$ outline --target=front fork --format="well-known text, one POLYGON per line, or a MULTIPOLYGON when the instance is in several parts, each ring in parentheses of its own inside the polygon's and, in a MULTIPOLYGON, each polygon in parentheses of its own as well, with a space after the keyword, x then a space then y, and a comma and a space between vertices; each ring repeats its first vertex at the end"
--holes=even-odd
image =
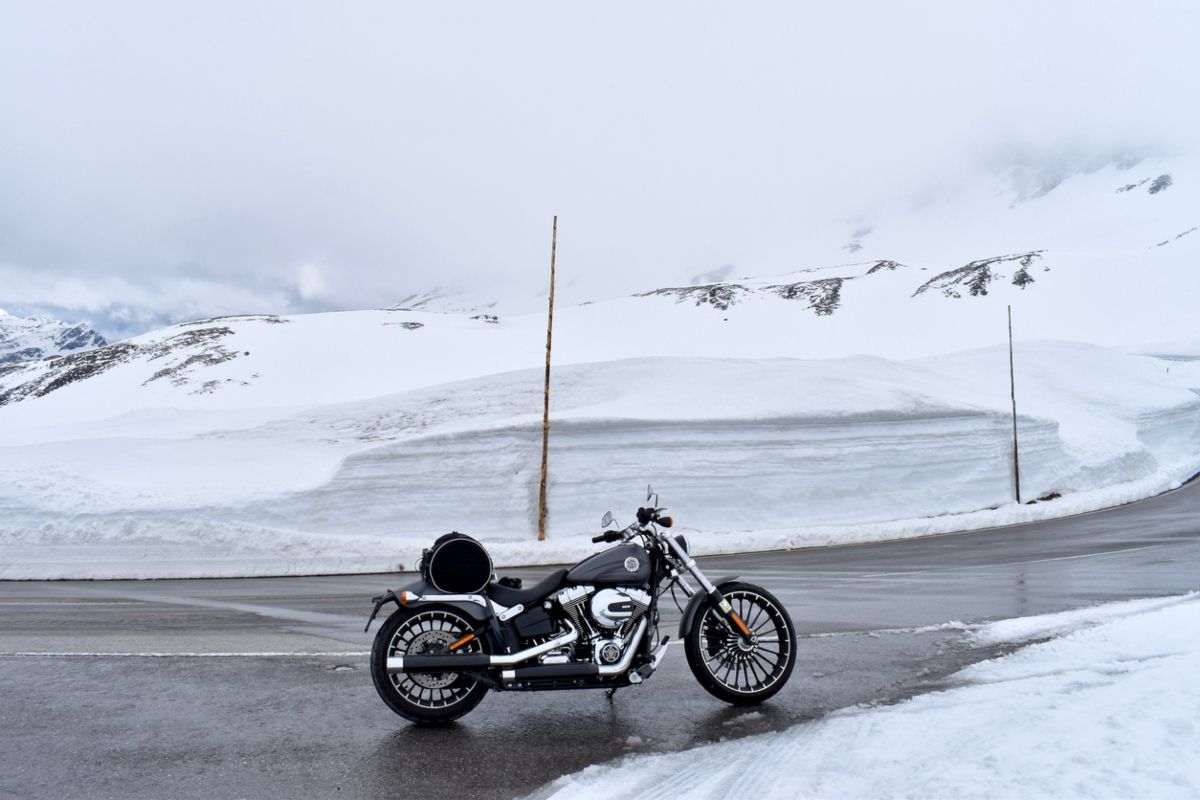
MULTIPOLYGON (((688 553, 671 537, 662 537, 683 568, 692 574, 715 605, 722 613, 731 632, 740 635, 744 642, 751 645, 753 637, 751 630, 734 610, 731 604, 718 589, 706 577, 699 569, 693 557, 688 553)), ((690 599, 696 592, 676 570, 674 577, 690 599)))

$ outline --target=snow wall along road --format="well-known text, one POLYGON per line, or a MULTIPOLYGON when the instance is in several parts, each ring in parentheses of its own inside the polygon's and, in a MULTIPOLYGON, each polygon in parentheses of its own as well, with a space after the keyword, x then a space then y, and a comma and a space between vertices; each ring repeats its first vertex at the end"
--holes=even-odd
POLYGON ((55 443, 55 464, 9 461, 9 470, 25 470, 1 499, 4 577, 124 577, 261 574, 384 569, 413 564, 434 536, 454 528, 485 539, 499 564, 557 563, 576 559, 594 548, 589 540, 605 510, 630 518, 650 480, 702 553, 860 541, 950 531, 1083 511, 1146 497, 1177 485, 1200 468, 1200 397, 1163 361, 1085 345, 1046 343, 1019 346, 1017 375, 1023 500, 1058 492, 1063 497, 1027 507, 1013 502, 1012 437, 1005 347, 906 362, 863 357, 820 361, 789 360, 644 359, 560 367, 555 374, 550 461, 549 541, 534 542, 541 436, 541 370, 527 370, 284 414, 238 427, 224 414, 221 428, 179 435, 178 421, 162 415, 93 439, 55 443), (30 480, 31 471, 61 477, 75 470, 77 487, 64 493, 56 480, 30 480))

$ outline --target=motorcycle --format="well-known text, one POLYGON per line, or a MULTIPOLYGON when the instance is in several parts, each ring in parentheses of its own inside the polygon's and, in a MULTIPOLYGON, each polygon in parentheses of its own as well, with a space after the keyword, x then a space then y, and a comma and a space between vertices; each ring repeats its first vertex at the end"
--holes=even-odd
MULTIPOLYGON (((397 606, 375 635, 370 659, 373 682, 384 703, 401 716, 418 723, 448 722, 476 708, 488 690, 519 691, 598 688, 610 691, 641 684, 653 674, 667 654, 669 635, 658 642, 659 600, 677 587, 689 598, 677 630, 693 675, 705 690, 733 705, 762 703, 785 686, 795 665, 795 629, 784 606, 767 590, 729 576, 711 582, 695 563, 685 536, 666 533, 673 521, 658 505, 658 496, 648 487, 646 507, 638 508, 635 521, 621 530, 607 529, 591 541, 616 545, 523 589, 516 579, 496 579, 490 557, 480 543, 461 533, 443 535, 422 557, 419 580, 400 592, 388 591, 376 598, 365 631, 387 603, 397 606), (685 576, 692 576, 700 588, 693 588, 685 576)), ((602 529, 613 524, 610 511, 601 520, 602 529)))

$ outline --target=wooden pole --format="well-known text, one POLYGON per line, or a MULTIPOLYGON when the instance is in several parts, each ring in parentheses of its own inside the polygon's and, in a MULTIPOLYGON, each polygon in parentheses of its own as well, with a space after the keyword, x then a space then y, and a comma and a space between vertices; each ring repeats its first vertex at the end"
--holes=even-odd
POLYGON ((546 533, 548 460, 548 440, 550 424, 550 390, 552 333, 555 283, 557 224, 557 214, 553 218, 547 334, 544 395, 543 438, 540 485, 538 525, 538 541, 544 541, 546 533))
POLYGON ((1014 463, 1014 482, 1015 494, 1017 503, 1021 504, 1020 485, 1019 454, 1017 432, 1017 414, 1015 396, 1015 375, 1013 355, 1012 320, 1011 305, 1008 305, 1008 326, 1010 373, 1010 393, 1012 405, 1013 457, 1014 463))

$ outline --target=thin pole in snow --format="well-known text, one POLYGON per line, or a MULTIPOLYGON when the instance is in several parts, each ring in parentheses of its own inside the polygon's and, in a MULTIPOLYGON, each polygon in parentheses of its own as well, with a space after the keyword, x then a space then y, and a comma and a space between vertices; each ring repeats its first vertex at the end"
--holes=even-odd
POLYGON ((553 218, 547 334, 545 376, 543 434, 538 521, 538 541, 544 541, 546 532, 548 457, 548 440, 550 424, 550 390, 552 334, 555 282, 557 223, 557 214, 553 218))
POLYGON ((1017 503, 1021 504, 1020 485, 1019 456, 1017 429, 1017 414, 1015 396, 1015 375, 1013 353, 1012 320, 1011 305, 1008 305, 1008 328, 1010 375, 1010 391, 1012 407, 1013 454, 1014 468, 1014 482, 1015 494, 1017 503))

